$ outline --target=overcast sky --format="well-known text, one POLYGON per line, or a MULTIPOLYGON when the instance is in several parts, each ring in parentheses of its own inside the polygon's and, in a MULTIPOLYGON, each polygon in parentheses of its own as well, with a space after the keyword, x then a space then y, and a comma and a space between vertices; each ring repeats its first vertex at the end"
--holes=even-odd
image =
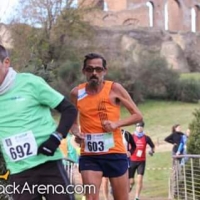
POLYGON ((17 5, 17 4, 19 0, 0 0, 0 21, 1 23, 5 23, 8 22, 8 19, 11 14, 12 16, 12 13, 17 5))

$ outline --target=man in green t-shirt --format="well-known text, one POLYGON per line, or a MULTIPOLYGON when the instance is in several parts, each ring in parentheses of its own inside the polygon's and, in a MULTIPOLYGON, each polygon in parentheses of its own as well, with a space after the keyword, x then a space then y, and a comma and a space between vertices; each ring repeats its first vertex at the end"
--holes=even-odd
POLYGON ((10 170, 10 182, 13 186, 13 191, 8 191, 12 195, 14 199, 26 200, 30 199, 41 200, 43 195, 48 200, 55 200, 74 199, 73 192, 66 189, 69 184, 68 178, 62 165, 62 155, 58 147, 62 138, 65 138, 75 119, 77 114, 76 108, 62 95, 49 86, 43 79, 32 74, 24 73, 17 73, 10 65, 10 60, 6 49, 0 44, 0 140, 1 148, 6 164, 7 169, 10 170), (51 114, 50 109, 55 109, 61 113, 59 124, 57 126, 51 114))

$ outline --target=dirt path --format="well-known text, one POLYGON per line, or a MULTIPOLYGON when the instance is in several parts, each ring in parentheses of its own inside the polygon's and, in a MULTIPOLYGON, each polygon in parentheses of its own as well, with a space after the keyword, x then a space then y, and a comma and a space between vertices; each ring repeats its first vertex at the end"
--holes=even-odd
POLYGON ((172 144, 166 143, 167 142, 163 142, 159 144, 155 144, 156 146, 155 150, 156 148, 156 152, 162 152, 171 151, 172 149, 172 144))

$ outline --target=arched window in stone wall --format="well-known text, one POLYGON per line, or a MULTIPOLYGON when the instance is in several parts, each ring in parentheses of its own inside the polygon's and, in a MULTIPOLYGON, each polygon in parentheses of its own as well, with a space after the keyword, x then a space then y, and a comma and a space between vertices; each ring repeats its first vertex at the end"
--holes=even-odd
POLYGON ((104 0, 103 5, 103 9, 104 11, 108 11, 109 10, 107 1, 105 0, 104 0))
POLYGON ((191 11, 191 30, 192 32, 196 32, 196 12, 195 8, 192 8, 191 11))
POLYGON ((168 4, 167 2, 164 6, 164 17, 165 23, 164 21, 165 30, 168 30, 169 29, 169 25, 168 22, 169 24, 168 13, 168 4))
POLYGON ((150 1, 146 3, 146 4, 149 9, 149 26, 152 27, 154 26, 154 4, 150 1))
POLYGON ((169 24, 165 26, 167 27, 168 25, 168 30, 172 31, 176 31, 183 30, 183 13, 182 8, 180 2, 181 1, 175 0, 168 0, 167 3, 166 10, 164 11, 168 13, 165 13, 165 17, 167 15, 168 23, 169 24))
POLYGON ((194 32, 199 32, 200 30, 200 7, 197 5, 195 6, 191 9, 191 31, 194 32))

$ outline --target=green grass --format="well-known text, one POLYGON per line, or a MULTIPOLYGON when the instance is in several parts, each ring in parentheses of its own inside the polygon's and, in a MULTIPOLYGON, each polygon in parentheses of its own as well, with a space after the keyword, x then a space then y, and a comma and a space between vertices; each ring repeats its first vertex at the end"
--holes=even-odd
POLYGON ((171 170, 171 153, 169 152, 156 152, 153 157, 147 156, 146 171, 145 170, 144 181, 144 188, 143 188, 141 196, 146 197, 152 198, 155 197, 167 197, 168 195, 168 186, 169 178, 171 170))
MULTIPOLYGON (((171 128, 174 124, 178 123, 182 126, 182 131, 185 132, 193 118, 193 113, 195 109, 199 109, 200 105, 199 104, 185 103, 181 102, 161 101, 147 100, 145 103, 137 105, 142 112, 145 123, 145 130, 147 134, 151 137, 155 144, 158 141, 165 145, 164 138, 171 133, 171 128)), ((171 148, 164 152, 156 152, 153 157, 147 156, 147 163, 146 170, 144 178, 144 186, 141 195, 142 197, 154 199, 154 198, 167 199, 168 195, 170 171, 171 165, 171 148)), ((121 111, 122 119, 130 114, 123 108, 121 111)), ((132 132, 135 130, 135 125, 124 128, 132 132)))
MULTIPOLYGON (((179 123, 182 127, 182 131, 185 132, 188 127, 189 124, 193 118, 193 113, 195 109, 199 109, 200 105, 199 104, 189 103, 178 102, 166 101, 160 101, 148 100, 144 102, 146 103, 139 104, 139 108, 143 115, 143 118, 145 122, 145 130, 148 135, 151 136, 154 141, 163 141, 164 138, 171 133, 171 127, 175 124, 179 123)), ((123 108, 121 113, 121 117, 123 118, 130 114, 128 112, 127 110, 123 108)), ((132 132, 136 129, 135 128, 134 124, 133 126, 129 126, 125 128, 131 132, 132 132)))
POLYGON ((182 73, 180 77, 180 79, 189 79, 198 80, 199 82, 200 78, 200 73, 196 72, 197 73, 182 73))

